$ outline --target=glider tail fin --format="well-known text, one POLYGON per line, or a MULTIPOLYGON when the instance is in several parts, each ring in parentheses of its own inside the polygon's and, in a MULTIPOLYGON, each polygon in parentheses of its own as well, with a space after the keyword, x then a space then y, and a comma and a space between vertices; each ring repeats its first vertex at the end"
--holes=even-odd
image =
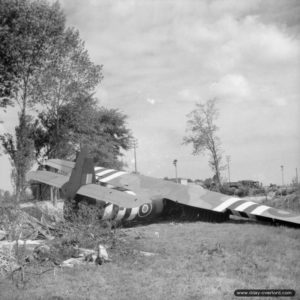
POLYGON ((62 187, 62 190, 64 194, 66 199, 74 199, 76 193, 81 186, 84 185, 96 182, 95 177, 94 166, 93 161, 92 159, 88 157, 88 153, 87 148, 83 148, 79 154, 76 160, 75 166, 71 173, 69 181, 62 187))

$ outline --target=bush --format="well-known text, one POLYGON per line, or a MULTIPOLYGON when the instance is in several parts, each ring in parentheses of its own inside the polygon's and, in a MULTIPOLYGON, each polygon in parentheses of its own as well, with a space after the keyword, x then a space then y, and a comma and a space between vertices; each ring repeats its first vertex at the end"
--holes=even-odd
POLYGON ((236 189, 235 194, 236 195, 239 197, 245 197, 249 195, 249 188, 247 187, 238 187, 240 188, 236 189))
POLYGON ((256 188, 251 190, 251 194, 254 196, 259 195, 265 195, 266 192, 264 188, 256 188))
POLYGON ((235 188, 231 187, 230 187, 227 185, 222 185, 220 189, 220 192, 227 195, 234 195, 236 190, 235 188))
POLYGON ((83 199, 74 197, 76 198, 72 201, 65 201, 64 206, 64 217, 66 221, 60 224, 58 230, 59 236, 63 237, 65 243, 77 244, 81 247, 94 247, 98 243, 104 239, 110 239, 114 234, 118 224, 117 221, 109 220, 101 220, 101 216, 103 215, 104 209, 103 203, 98 202, 93 199, 83 199))
POLYGON ((93 199, 84 199, 82 200, 76 196, 74 200, 70 201, 66 200, 64 202, 64 216, 65 220, 73 222, 82 223, 86 223, 88 224, 95 223, 100 220, 104 210, 103 203, 99 203, 93 199))

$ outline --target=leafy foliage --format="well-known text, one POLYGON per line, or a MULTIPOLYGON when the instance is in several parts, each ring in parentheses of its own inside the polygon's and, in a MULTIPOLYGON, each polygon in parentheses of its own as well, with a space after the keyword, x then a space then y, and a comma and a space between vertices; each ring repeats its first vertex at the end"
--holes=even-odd
POLYGON ((65 18, 58 4, 57 3, 50 5, 45 1, 15 0, 1 0, 0 5, 0 95, 3 105, 8 104, 14 99, 20 104, 21 108, 25 110, 28 104, 27 102, 34 92, 33 77, 40 72, 45 62, 46 55, 50 52, 58 37, 63 32, 65 25, 65 18))
POLYGON ((86 120, 96 121, 95 102, 91 95, 96 86, 102 80, 101 67, 92 63, 83 42, 80 38, 79 32, 72 28, 65 28, 65 16, 58 3, 51 4, 43 0, 1 0, 0 5, 0 107, 4 107, 16 101, 20 106, 19 123, 15 132, 15 138, 10 134, 1 135, 1 141, 14 166, 13 177, 18 195, 25 192, 25 175, 32 164, 34 149, 38 158, 42 158, 43 156, 65 158, 80 147, 83 137, 87 141, 93 141, 96 137, 95 126, 90 126, 86 120), (30 109, 35 109, 39 114, 38 119, 34 121, 28 114, 30 109))
POLYGON ((131 147, 131 143, 132 137, 130 130, 126 127, 126 120, 127 116, 123 114, 116 109, 107 109, 103 107, 98 109, 95 115, 95 121, 93 128, 92 136, 85 136, 85 139, 83 139, 83 143, 88 145, 90 149, 91 155, 94 158, 94 162, 103 166, 113 168, 120 169, 124 164, 117 159, 122 156, 121 150, 127 150, 131 147))
POLYGON ((113 109, 99 108, 96 103, 91 97, 80 99, 61 107, 58 115, 60 127, 59 135, 56 135, 56 115, 49 113, 42 112, 32 128, 31 138, 34 140, 37 158, 39 162, 45 157, 51 158, 56 157, 64 159, 74 159, 74 153, 79 150, 82 145, 87 146, 91 155, 94 159, 94 162, 105 167, 118 168, 122 168, 122 163, 118 160, 122 155, 122 150, 126 150, 130 148, 131 134, 126 125, 126 116, 117 110, 113 109), (55 151, 57 148, 59 152, 55 151))
POLYGON ((27 110, 34 104, 35 94, 35 78, 41 74, 45 66, 49 60, 49 55, 55 47, 57 38, 61 36, 65 29, 65 17, 58 4, 49 4, 45 1, 39 1, 23 0, 15 1, 4 0, 0 2, 0 93, 1 105, 2 107, 15 101, 19 104, 20 109, 19 118, 19 124, 16 128, 15 133, 15 140, 12 135, 6 134, 2 135, 1 140, 5 150, 9 155, 14 168, 12 175, 16 190, 17 198, 23 196, 26 187, 25 174, 30 168, 33 156, 33 142, 29 136, 31 119, 28 115, 27 110))
POLYGON ((208 151, 210 156, 209 164, 211 168, 215 173, 215 180, 217 185, 220 186, 220 177, 221 161, 222 157, 221 152, 221 143, 219 138, 216 134, 218 128, 215 123, 218 116, 218 111, 216 108, 216 99, 211 99, 204 103, 197 103, 196 108, 192 112, 187 115, 188 119, 187 124, 187 132, 189 133, 183 140, 185 144, 193 144, 193 154, 198 155, 204 151, 208 151))
POLYGON ((81 92, 90 93, 101 80, 103 78, 101 72, 102 67, 91 62, 87 51, 84 46, 84 42, 80 39, 79 32, 72 28, 68 28, 59 38, 56 42, 56 46, 50 54, 49 52, 50 61, 46 65, 41 75, 35 78, 36 97, 35 101, 39 102, 46 106, 47 110, 51 110, 55 113, 62 105, 69 103, 76 99, 81 92))
POLYGON ((88 130, 87 122, 94 112, 92 108, 94 103, 92 99, 87 98, 85 99, 79 99, 73 103, 69 103, 59 108, 56 114, 53 114, 52 111, 44 111, 39 114, 32 128, 31 137, 34 140, 36 152, 36 159, 40 162, 44 157, 49 158, 53 158, 72 159, 75 151, 79 150, 80 138, 79 129, 82 133, 88 130), (57 124, 59 124, 59 131, 57 131, 57 124))
POLYGON ((26 180, 25 175, 27 171, 31 168, 33 159, 33 151, 34 147, 33 142, 29 137, 30 131, 30 116, 20 115, 20 125, 15 128, 16 137, 15 141, 11 134, 5 134, 0 137, 0 139, 5 150, 9 155, 11 162, 13 166, 12 177, 15 188, 17 199, 18 201, 22 196, 22 199, 25 195, 26 185, 26 180))
MULTIPOLYGON (((61 157, 66 154, 61 152, 61 141, 65 134, 65 123, 69 124, 71 118, 74 125, 76 123, 72 120, 76 118, 81 120, 83 116, 87 117, 87 114, 83 113, 90 104, 95 104, 88 99, 91 98, 91 93, 102 78, 101 70, 103 66, 94 65, 90 60, 88 53, 85 49, 78 32, 73 29, 67 29, 57 42, 57 45, 50 57, 50 62, 44 69, 43 73, 35 78, 36 95, 34 101, 43 105, 43 112, 40 116, 44 122, 51 121, 51 138, 53 142, 51 149, 50 157, 61 157)), ((79 121, 80 126, 85 124, 79 121)))
POLYGON ((6 190, 1 190, 0 188, 0 203, 11 202, 13 201, 15 197, 14 196, 13 194, 12 196, 10 192, 6 190))

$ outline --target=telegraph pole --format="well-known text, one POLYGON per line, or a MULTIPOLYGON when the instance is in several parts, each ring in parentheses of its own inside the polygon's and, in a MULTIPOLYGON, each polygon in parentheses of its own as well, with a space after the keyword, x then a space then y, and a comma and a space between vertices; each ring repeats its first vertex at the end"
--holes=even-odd
POLYGON ((281 167, 281 172, 282 174, 281 173, 282 177, 282 186, 284 186, 284 166, 283 165, 279 166, 281 167))
POLYGON ((137 161, 136 150, 138 146, 138 142, 136 138, 134 138, 133 141, 134 155, 135 170, 135 173, 137 173, 137 161))
POLYGON ((228 174, 228 184, 230 184, 230 164, 231 158, 228 154, 226 157, 227 164, 228 174))
POLYGON ((173 163, 175 167, 175 173, 176 183, 178 183, 177 167, 177 159, 174 159, 173 163))

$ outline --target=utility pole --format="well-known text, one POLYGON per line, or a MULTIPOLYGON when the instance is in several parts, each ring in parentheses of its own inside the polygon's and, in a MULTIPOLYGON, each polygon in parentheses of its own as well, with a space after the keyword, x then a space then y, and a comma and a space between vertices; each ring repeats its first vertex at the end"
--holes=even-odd
POLYGON ((298 186, 298 171, 296 167, 296 183, 298 186))
POLYGON ((178 183, 177 167, 177 159, 174 159, 173 163, 175 167, 175 173, 176 183, 178 183))
POLYGON ((228 174, 228 184, 230 184, 230 164, 231 158, 228 154, 226 157, 227 164, 228 174))
POLYGON ((134 138, 133 141, 134 155, 135 170, 135 173, 139 172, 137 170, 137 163, 136 150, 138 146, 138 142, 136 138, 134 138))
POLYGON ((284 166, 283 165, 279 166, 281 167, 282 179, 282 186, 284 186, 284 166))

